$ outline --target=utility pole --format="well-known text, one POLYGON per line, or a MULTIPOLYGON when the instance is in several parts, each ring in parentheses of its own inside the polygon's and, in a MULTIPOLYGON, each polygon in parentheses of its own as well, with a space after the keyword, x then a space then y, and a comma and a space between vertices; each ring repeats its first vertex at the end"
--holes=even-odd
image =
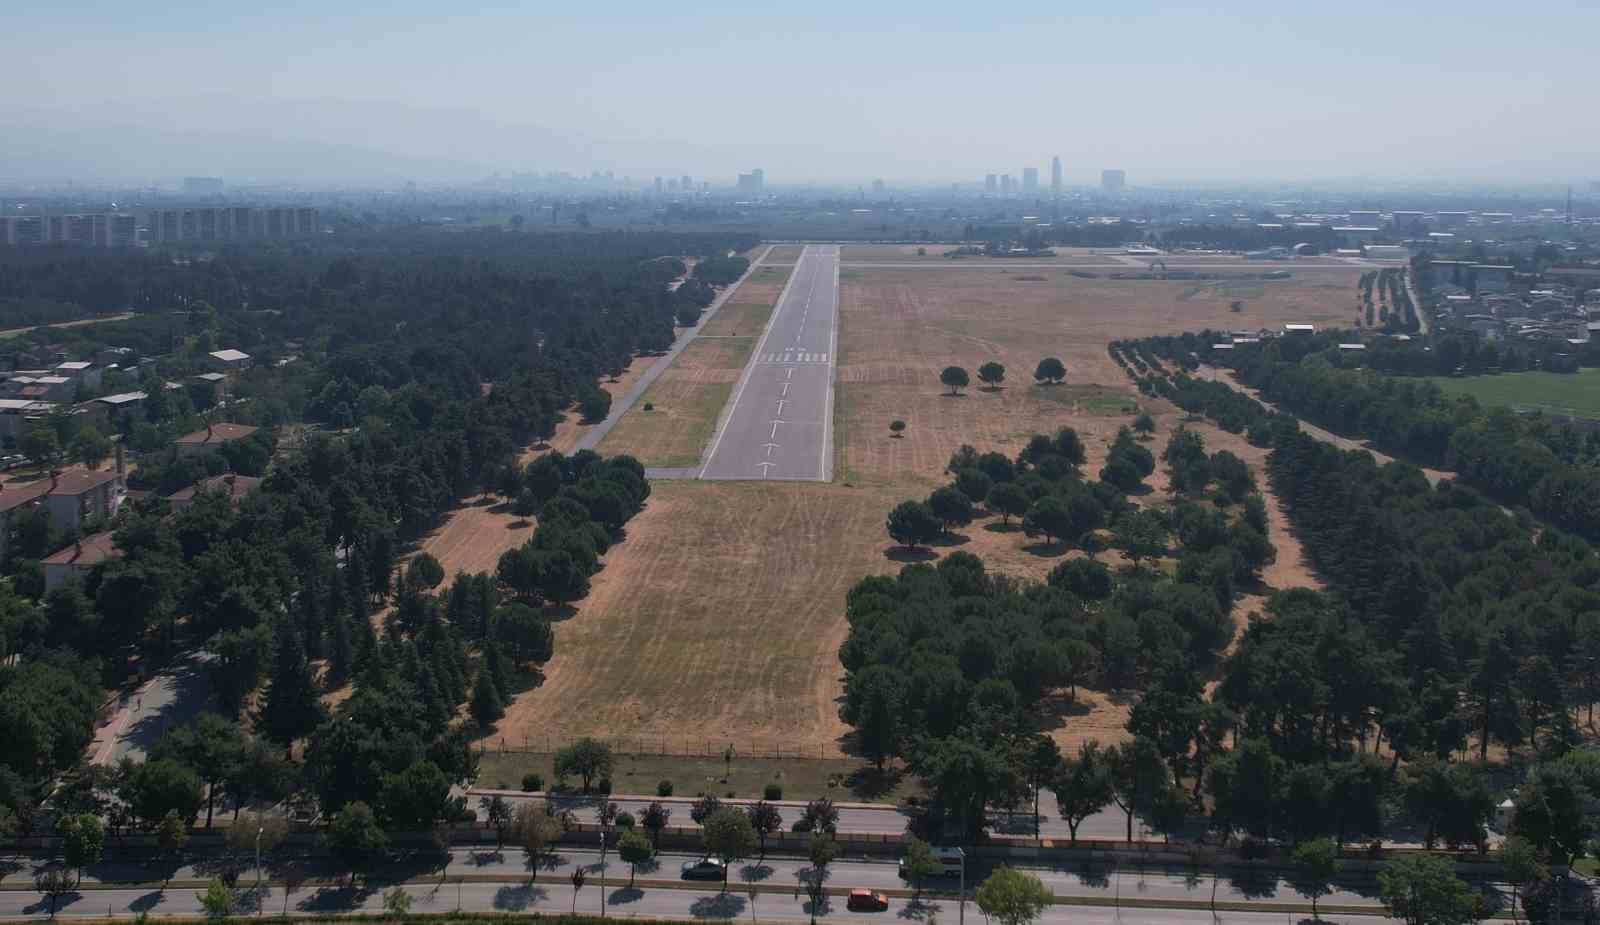
POLYGON ((966 855, 964 849, 957 848, 957 853, 961 859, 960 870, 960 887, 958 911, 958 925, 964 925, 964 909, 966 896, 965 883, 965 871, 966 855))

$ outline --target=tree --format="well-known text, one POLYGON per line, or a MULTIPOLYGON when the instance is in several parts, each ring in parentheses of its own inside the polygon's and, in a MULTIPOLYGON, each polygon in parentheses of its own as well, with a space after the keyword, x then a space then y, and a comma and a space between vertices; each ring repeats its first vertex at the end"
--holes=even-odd
POLYGON ((23 436, 19 445, 20 452, 36 465, 43 466, 53 461, 60 455, 61 449, 59 439, 54 429, 45 425, 39 425, 28 430, 23 436))
POLYGON ((898 754, 904 730, 903 714, 904 690, 901 674, 887 665, 871 665, 850 675, 846 686, 845 701, 840 711, 840 718, 856 728, 857 743, 865 756, 873 760, 881 771, 887 758, 898 754))
POLYGON ((978 368, 979 380, 991 388, 997 388, 1004 381, 1006 369, 1003 365, 995 361, 987 361, 978 368))
POLYGON ((62 850, 64 863, 76 872, 74 887, 82 880, 83 872, 86 867, 99 861, 104 851, 105 841, 104 828, 99 818, 92 814, 84 813, 64 817, 58 821, 57 828, 62 836, 62 850))
POLYGON ((1022 517, 1027 511, 1031 502, 1025 491, 1013 482, 999 482, 992 487, 985 499, 985 505, 991 511, 1001 514, 1003 524, 1008 525, 1010 517, 1022 517))
POLYGON ((927 504, 916 501, 905 501, 896 506, 890 513, 887 520, 887 531, 892 539, 912 550, 937 538, 943 530, 943 524, 927 504))
POLYGON ((760 854, 764 859, 766 838, 771 834, 781 830, 783 823, 779 809, 763 799, 745 808, 750 823, 760 842, 760 854))
POLYGON ((1135 568, 1139 567, 1141 561, 1156 558, 1166 553, 1169 540, 1169 533, 1162 515, 1159 511, 1141 509, 1127 514, 1119 518, 1113 530, 1114 542, 1132 562, 1135 568))
POLYGON ((72 457, 82 461, 87 468, 96 469, 113 453, 112 442, 92 427, 84 427, 72 441, 70 453, 72 457))
POLYGON ((1511 827, 1513 833, 1525 839, 1555 867, 1565 867, 1582 854, 1592 832, 1585 808, 1587 800, 1582 783, 1569 763, 1554 762, 1536 768, 1517 793, 1511 827))
POLYGON ((906 877, 912 882, 914 889, 914 898, 920 898, 924 878, 938 874, 943 866, 935 857, 930 846, 914 835, 908 835, 904 843, 905 851, 902 863, 902 869, 906 877))
POLYGON ((966 370, 958 366, 948 366, 940 373, 940 382, 950 390, 949 394, 953 396, 959 394, 959 390, 967 386, 970 380, 966 370))
POLYGON ((427 553, 420 553, 411 560, 406 569, 406 582, 409 586, 422 590, 430 590, 437 587, 443 580, 445 576, 443 567, 435 557, 427 553))
POLYGON ((1033 812, 1035 821, 1036 835, 1041 831, 1039 815, 1039 793, 1060 771, 1063 760, 1059 748, 1050 737, 1042 734, 1036 734, 1024 738, 1019 742, 1016 760, 1020 767, 1024 778, 1033 791, 1033 812))
POLYGON ((956 472, 955 489, 965 496, 973 503, 981 502, 987 498, 993 487, 994 483, 990 476, 977 467, 965 467, 956 472))
POLYGON ((889 427, 892 436, 896 437, 900 437, 906 429, 907 425, 905 421, 900 419, 891 420, 889 427))
POLYGON ((974 518, 974 509, 971 499, 957 488, 947 486, 935 490, 928 499, 928 507, 940 521, 946 534, 954 527, 969 524, 974 518))
POLYGON ((1133 821, 1135 812, 1147 808, 1160 791, 1169 784, 1167 769, 1155 744, 1145 737, 1135 737, 1132 741, 1106 750, 1106 764, 1109 770, 1112 800, 1125 812, 1127 841, 1133 842, 1133 821))
POLYGON ((661 832, 670 823, 671 810, 654 801, 644 810, 640 820, 641 826, 650 833, 652 844, 659 849, 659 840, 661 832))
POLYGON ((1291 885, 1302 895, 1311 900, 1314 919, 1318 917, 1317 905, 1319 898, 1332 892, 1332 882, 1337 872, 1338 847, 1331 839, 1321 838, 1303 842, 1295 848, 1292 858, 1293 867, 1290 879, 1291 885))
POLYGON ((176 818, 180 827, 194 818, 204 800, 200 780, 193 770, 171 759, 156 759, 137 764, 128 771, 118 788, 119 795, 129 807, 135 817, 148 825, 153 825, 169 816, 176 818))
POLYGON ((383 905, 386 912, 392 917, 398 919, 402 918, 409 914, 412 904, 412 898, 402 885, 397 884, 383 894, 383 905))
POLYGON ((273 672, 257 718, 257 728, 263 736, 288 750, 294 741, 309 735, 322 723, 326 713, 316 690, 301 638, 291 620, 280 620, 276 637, 273 672))
POLYGON ((630 865, 630 877, 629 886, 633 887, 638 866, 649 861, 655 855, 655 848, 650 838, 636 830, 630 829, 622 834, 618 843, 618 853, 621 860, 630 865))
POLYGON ((808 847, 808 857, 810 864, 810 872, 806 882, 806 888, 810 902, 811 921, 815 923, 817 915, 826 897, 826 882, 828 875, 828 867, 837 855, 838 846, 831 834, 813 830, 808 847))
POLYGON ((208 918, 215 921, 225 920, 232 915, 237 905, 237 897, 234 889, 220 877, 213 877, 208 881, 206 890, 194 894, 204 909, 208 918))
POLYGON ((1393 917, 1403 919, 1406 925, 1464 925, 1475 920, 1476 901, 1470 886, 1455 874, 1450 858, 1427 854, 1404 856, 1385 863, 1378 873, 1381 900, 1393 917))
POLYGON ((1002 866, 991 874, 977 890, 975 896, 978 907, 986 917, 996 920, 1002 925, 1026 925, 1036 920, 1053 901, 1053 894, 1036 875, 1015 870, 1007 866, 1002 866))
POLYGON ((179 762, 196 772, 205 784, 206 829, 211 827, 217 790, 236 773, 246 744, 243 735, 236 724, 215 713, 206 712, 200 714, 191 724, 172 729, 157 743, 151 754, 152 758, 179 762))
POLYGON ((594 778, 610 776, 614 765, 614 758, 610 745, 591 737, 584 737, 558 751, 554 758, 554 770, 558 777, 576 773, 582 779, 582 791, 588 792, 594 778))
POLYGON ((511 830, 514 820, 514 814, 510 803, 501 796, 497 794, 490 797, 480 798, 480 805, 484 812, 486 819, 494 830, 496 835, 496 854, 500 851, 503 845, 506 834, 511 830))
POLYGON ((1058 384, 1063 381, 1067 373, 1065 366, 1059 358, 1047 357, 1038 362, 1034 375, 1035 380, 1039 382, 1047 382, 1051 384, 1058 384))
POLYGON ((837 832, 839 812, 832 800, 825 798, 808 801, 801 817, 802 831, 823 832, 831 835, 837 832))
POLYGON ((188 842, 189 834, 187 826, 174 809, 161 818, 156 833, 158 850, 162 855, 176 856, 188 842))
POLYGON ((732 808, 725 808, 719 810, 703 823, 703 838, 707 851, 723 860, 723 891, 727 886, 727 868, 738 860, 748 856, 757 845, 757 836, 749 815, 732 808))
POLYGON ((58 904, 61 897, 74 891, 76 887, 73 876, 59 866, 49 865, 37 871, 34 876, 35 890, 49 898, 49 918, 55 919, 58 904))
POLYGON ((357 875, 375 861, 387 848, 388 840, 368 805, 360 800, 347 803, 333 818, 325 835, 326 844, 330 854, 350 875, 350 882, 353 887, 357 875))
POLYGON ((595 388, 584 395, 580 402, 580 410, 585 423, 597 423, 606 419, 609 414, 612 403, 612 395, 601 389, 595 388))
POLYGON ((382 820, 389 829, 410 832, 431 831, 438 822, 450 820, 461 812, 465 797, 451 797, 451 780, 441 768, 430 760, 424 759, 412 763, 399 773, 383 774, 379 789, 379 812, 382 820))
POLYGON ((1053 787, 1063 819, 1068 823, 1071 843, 1075 844, 1077 829, 1084 819, 1096 813, 1112 802, 1113 792, 1110 769, 1097 742, 1091 741, 1082 744, 1077 758, 1065 760, 1055 780, 1053 787))
POLYGON ((1141 412, 1135 419, 1132 427, 1135 432, 1142 434, 1152 434, 1156 431, 1156 426, 1152 417, 1146 412, 1141 412))
POLYGON ((579 895, 586 882, 586 875, 585 870, 581 865, 574 868, 569 877, 570 882, 573 888, 573 895, 572 914, 576 917, 576 906, 579 895))
POLYGON ((1034 502, 1028 509, 1023 522, 1024 530, 1030 533, 1043 533, 1047 543, 1054 543, 1057 538, 1066 538, 1071 529, 1072 519, 1068 506, 1057 496, 1048 495, 1034 502))
POLYGON ((1501 860, 1504 878, 1512 888, 1511 911, 1515 922, 1518 915, 1519 892, 1525 892, 1529 884, 1546 877, 1549 873, 1540 861, 1537 850, 1527 839, 1517 835, 1512 835, 1504 840, 1501 846, 1501 860))
POLYGON ((703 826, 710 817, 722 809, 722 802, 713 794, 706 794, 698 799, 691 805, 690 812, 691 819, 698 825, 703 826))
POLYGON ((500 692, 494 682, 491 672, 480 669, 475 679, 469 709, 474 721, 480 729, 487 730, 504 715, 504 703, 500 692))
POLYGON ((548 806, 525 803, 517 811, 513 828, 528 859, 528 866, 534 872, 532 878, 536 881, 541 855, 561 837, 564 827, 560 819, 553 814, 548 806))

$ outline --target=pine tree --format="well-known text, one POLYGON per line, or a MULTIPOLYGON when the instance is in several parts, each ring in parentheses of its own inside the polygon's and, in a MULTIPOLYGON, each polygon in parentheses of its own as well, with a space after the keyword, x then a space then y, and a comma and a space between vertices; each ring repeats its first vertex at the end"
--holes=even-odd
POLYGON ((342 613, 336 613, 333 618, 333 630, 329 656, 331 674, 333 678, 341 682, 350 676, 354 668, 355 656, 351 630, 351 617, 342 613))
POLYGON ((486 666, 477 675, 474 686, 470 709, 473 717, 480 727, 487 728, 504 715, 504 701, 486 666))
POLYGON ((315 688, 304 649, 292 620, 283 619, 278 622, 274 670, 257 721, 263 736, 287 748, 297 739, 310 734, 323 719, 324 712, 315 688))

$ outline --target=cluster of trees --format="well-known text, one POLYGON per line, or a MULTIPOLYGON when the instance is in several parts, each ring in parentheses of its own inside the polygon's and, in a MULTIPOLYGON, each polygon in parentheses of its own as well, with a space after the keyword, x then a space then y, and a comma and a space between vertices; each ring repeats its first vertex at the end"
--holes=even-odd
POLYGON ((1391 331, 1416 332, 1420 327, 1417 311, 1405 284, 1407 269, 1391 267, 1363 273, 1358 282, 1365 324, 1369 328, 1381 327, 1391 331))
MULTIPOLYGON (((1060 358, 1048 357, 1038 363, 1034 375, 1036 383, 1057 385, 1066 378, 1066 369, 1060 358)), ((1002 387, 1006 373, 1006 366, 996 361, 987 361, 977 369, 978 378, 988 390, 996 390, 1002 387)), ((949 389, 953 397, 970 384, 970 376, 965 368, 953 365, 944 368, 940 374, 940 383, 949 389)))
MULTIPOLYGON (((1483 408, 1471 397, 1448 397, 1430 383, 1381 375, 1370 370, 1342 368, 1327 359, 1324 338, 1278 338, 1264 344, 1239 347, 1225 355, 1209 349, 1208 333, 1146 340, 1146 348, 1190 368, 1201 360, 1232 367, 1243 383, 1259 389, 1264 398, 1319 425, 1347 436, 1370 439, 1376 445, 1420 464, 1455 470, 1461 481, 1508 505, 1524 506, 1540 518, 1591 541, 1600 538, 1600 435, 1536 415, 1523 417, 1502 406, 1483 408)), ((1252 441, 1265 446, 1282 415, 1272 415, 1245 396, 1229 399, 1227 386, 1153 374, 1140 378, 1140 388, 1175 399, 1188 410, 1200 410, 1199 401, 1217 409, 1218 423, 1233 430, 1249 427, 1252 441)))
MULTIPOLYGON (((417 790, 464 779, 470 770, 461 711, 484 723, 552 650, 550 627, 533 603, 573 597, 649 491, 637 462, 580 454, 517 470, 520 449, 548 435, 559 415, 613 366, 647 347, 653 324, 671 328, 670 268, 656 256, 717 252, 749 244, 730 235, 622 234, 513 236, 397 234, 308 243, 305 248, 228 250, 208 264, 109 252, 72 261, 90 277, 136 277, 162 306, 211 298, 217 318, 267 316, 271 332, 300 340, 299 362, 251 370, 259 391, 238 408, 277 406, 285 423, 308 419, 339 427, 299 437, 291 447, 248 446, 222 463, 265 475, 260 490, 236 502, 206 495, 174 516, 155 498, 130 502, 114 526, 119 556, 44 596, 35 569, 0 595, 0 649, 21 659, 0 665, 0 727, 14 745, 0 762, 0 806, 13 817, 28 815, 88 743, 102 687, 116 685, 135 654, 158 660, 188 646, 203 647, 218 710, 229 719, 258 699, 257 733, 279 747, 308 738, 301 778, 329 812, 358 799, 386 826, 410 826, 421 819, 384 796, 388 776, 417 790), (444 589, 442 569, 425 555, 400 568, 400 551, 465 496, 515 482, 514 502, 536 503, 546 520, 532 544, 533 582, 519 569, 504 589, 497 575, 462 575, 444 589), (349 681, 355 691, 330 718, 317 707, 319 693, 349 681), (372 614, 386 606, 391 618, 379 629, 372 614)), ((151 482, 162 489, 200 473, 155 458, 151 482)))
POLYGON ((743 276, 749 270, 749 260, 743 257, 731 254, 719 254, 705 256, 694 265, 693 278, 713 287, 729 285, 743 276))
MULTIPOLYGON (((1126 689, 1169 677, 1195 698, 1233 631, 1229 613, 1236 590, 1274 555, 1266 536, 1265 507, 1243 462, 1230 453, 1207 454, 1198 435, 1180 429, 1166 451, 1179 496, 1171 509, 1138 509, 1109 481, 1085 482, 1079 470, 1086 454, 1077 433, 1065 428, 1053 437, 1034 435, 1016 459, 963 446, 948 463, 953 482, 922 502, 904 502, 889 515, 890 534, 903 543, 928 542, 942 530, 973 518, 975 497, 1003 517, 1023 516, 1025 528, 1079 544, 1092 556, 1063 561, 1042 585, 989 574, 979 558, 958 551, 935 565, 909 565, 896 577, 865 578, 849 593, 847 610, 850 632, 839 653, 847 674, 841 719, 855 727, 860 751, 880 763, 899 756, 927 780, 935 796, 935 812, 976 828, 989 803, 1013 803, 1050 779, 1058 764, 1044 756, 1047 740, 1029 733, 1043 699, 1065 688, 1072 697, 1080 684, 1126 689), (1117 572, 1093 558, 1104 526, 1134 565, 1117 572), (1174 574, 1140 567, 1143 562, 1175 552, 1179 562, 1174 574)), ((1118 440, 1149 454, 1127 430, 1118 440)))

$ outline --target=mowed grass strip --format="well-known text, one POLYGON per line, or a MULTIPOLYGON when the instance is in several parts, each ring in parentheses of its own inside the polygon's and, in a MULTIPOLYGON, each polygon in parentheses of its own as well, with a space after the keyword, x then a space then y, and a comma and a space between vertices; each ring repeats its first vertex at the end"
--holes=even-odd
POLYGON ((1452 377, 1433 377, 1429 379, 1448 394, 1471 396, 1484 405, 1502 405, 1588 419, 1600 419, 1600 369, 1589 368, 1573 374, 1542 372, 1526 372, 1456 378, 1452 377))
POLYGON ((607 455, 630 454, 647 467, 685 468, 696 466, 741 373, 774 310, 777 298, 788 278, 790 269, 761 267, 705 325, 694 342, 690 343, 600 444, 599 451, 607 455))

